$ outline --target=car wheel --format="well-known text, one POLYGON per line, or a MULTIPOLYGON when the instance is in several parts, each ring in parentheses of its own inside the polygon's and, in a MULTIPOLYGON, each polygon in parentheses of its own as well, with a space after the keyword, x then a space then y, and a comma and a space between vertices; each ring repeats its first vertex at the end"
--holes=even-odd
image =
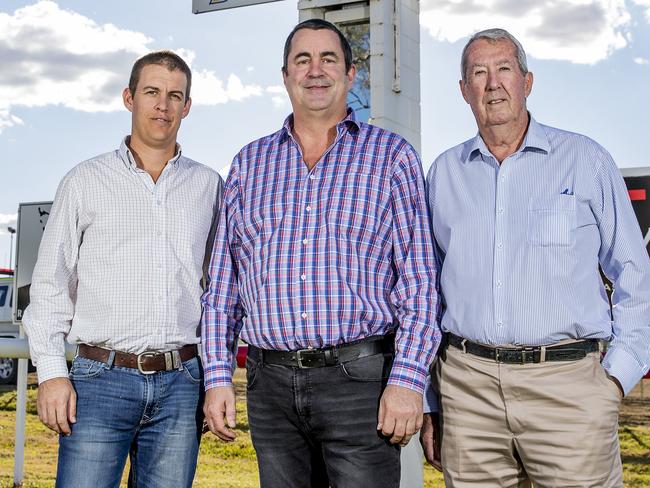
POLYGON ((10 358, 0 358, 0 384, 15 384, 16 382, 18 366, 18 360, 10 358))

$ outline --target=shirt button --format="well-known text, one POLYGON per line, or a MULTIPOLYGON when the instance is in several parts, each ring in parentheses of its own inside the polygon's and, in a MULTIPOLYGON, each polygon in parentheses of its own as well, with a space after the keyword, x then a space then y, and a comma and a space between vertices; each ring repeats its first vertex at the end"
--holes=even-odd
POLYGON ((308 212, 311 211, 311 207, 309 204, 306 208, 307 213, 308 212))
POLYGON ((499 287, 503 286, 502 285, 502 281, 501 280, 497 280, 496 282, 496 286, 499 287))
POLYGON ((496 325, 499 327, 502 327, 503 326, 503 322, 502 321, 498 321, 496 325))
POLYGON ((156 203, 159 207, 162 203, 161 200, 157 200, 156 203))
POLYGON ((304 274, 303 273, 300 277, 302 281, 305 281, 306 279, 306 275, 304 274))
POLYGON ((497 246, 498 249, 502 249, 503 247, 503 243, 498 243, 497 246))
POLYGON ((302 318, 305 319, 307 318, 307 313, 305 312, 304 311, 301 315, 302 318))
POLYGON ((311 174, 310 176, 309 174, 309 178, 312 180, 314 180, 316 178, 315 175, 311 174))
POLYGON ((308 239, 303 239, 302 242, 305 246, 308 242, 308 239))
POLYGON ((501 207, 498 209, 498 213, 502 214, 504 211, 503 207, 501 207))

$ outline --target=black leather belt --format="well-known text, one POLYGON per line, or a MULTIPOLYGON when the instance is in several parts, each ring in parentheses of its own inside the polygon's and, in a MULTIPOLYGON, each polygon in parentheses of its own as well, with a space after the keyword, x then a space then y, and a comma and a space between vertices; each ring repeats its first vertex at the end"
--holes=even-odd
POLYGON ((378 354, 392 354, 394 350, 394 334, 386 336, 373 336, 362 340, 330 347, 315 349, 311 348, 294 351, 285 351, 261 349, 249 344, 248 355, 254 360, 259 360, 266 364, 275 364, 303 369, 333 366, 357 359, 378 354))
POLYGON ((599 345, 597 340, 584 340, 560 345, 523 347, 511 348, 493 347, 475 343, 450 333, 446 333, 446 342, 464 352, 477 356, 493 360, 498 363, 519 364, 561 361, 572 361, 583 359, 589 353, 599 351, 599 345))

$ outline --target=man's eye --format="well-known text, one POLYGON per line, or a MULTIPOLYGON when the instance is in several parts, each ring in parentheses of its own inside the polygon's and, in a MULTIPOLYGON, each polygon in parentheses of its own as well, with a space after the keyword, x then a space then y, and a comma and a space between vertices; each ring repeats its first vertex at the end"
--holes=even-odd
POLYGON ((502 66, 501 68, 500 66, 500 71, 510 71, 510 67, 506 66, 502 66))
POLYGON ((301 58, 303 59, 299 59, 296 63, 299 65, 304 65, 308 63, 308 59, 306 58, 301 58))
POLYGON ((334 63, 335 61, 335 59, 331 58, 323 58, 322 62, 325 63, 334 63))

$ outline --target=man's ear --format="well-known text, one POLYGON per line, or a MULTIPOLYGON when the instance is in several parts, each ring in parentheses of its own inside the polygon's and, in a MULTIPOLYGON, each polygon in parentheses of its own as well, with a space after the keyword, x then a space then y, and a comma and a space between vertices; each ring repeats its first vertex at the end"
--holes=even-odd
POLYGON ((129 88, 128 87, 124 89, 122 94, 123 102, 126 108, 131 112, 132 112, 133 108, 133 97, 129 88))
POLYGON ((463 99, 467 102, 465 103, 469 103, 468 99, 466 95, 466 91, 465 91, 467 87, 464 81, 463 79, 459 80, 459 86, 463 99))
POLYGON ((190 96, 187 101, 185 103, 181 116, 181 118, 184 118, 189 114, 192 102, 192 100, 190 96))

